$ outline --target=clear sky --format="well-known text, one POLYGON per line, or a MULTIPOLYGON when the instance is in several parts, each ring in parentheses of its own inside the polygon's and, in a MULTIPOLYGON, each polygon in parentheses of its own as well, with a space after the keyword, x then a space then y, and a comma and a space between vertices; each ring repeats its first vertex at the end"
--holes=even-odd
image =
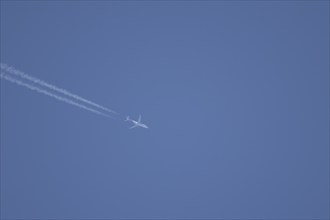
POLYGON ((1 79, 1 218, 216 218, 304 218, 329 218, 329 1, 220 1, 14 1, 1 1, 1 62, 93 101, 120 113, 114 120, 103 117, 16 85, 1 79), (140 113, 149 129, 128 129, 131 124, 123 121, 127 114, 136 119, 140 113))

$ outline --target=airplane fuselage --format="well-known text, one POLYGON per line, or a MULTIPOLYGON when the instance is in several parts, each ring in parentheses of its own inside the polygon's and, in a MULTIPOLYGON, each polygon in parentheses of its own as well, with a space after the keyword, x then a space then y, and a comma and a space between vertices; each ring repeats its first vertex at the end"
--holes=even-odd
POLYGON ((137 126, 145 128, 148 128, 148 126, 144 124, 134 120, 129 120, 132 122, 137 126))

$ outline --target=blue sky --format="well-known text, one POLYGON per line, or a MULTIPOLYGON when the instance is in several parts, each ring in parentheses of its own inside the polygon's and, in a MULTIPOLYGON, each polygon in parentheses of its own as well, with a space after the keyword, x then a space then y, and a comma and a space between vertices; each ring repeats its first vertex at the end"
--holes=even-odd
POLYGON ((203 218, 297 218, 302 219, 329 218, 329 1, 178 1, 122 1, 1 1, 1 62, 121 113, 113 120, 91 113, 1 79, 1 218, 203 218), (127 129, 131 125, 123 121, 127 114, 136 119, 140 113, 149 129, 127 129))

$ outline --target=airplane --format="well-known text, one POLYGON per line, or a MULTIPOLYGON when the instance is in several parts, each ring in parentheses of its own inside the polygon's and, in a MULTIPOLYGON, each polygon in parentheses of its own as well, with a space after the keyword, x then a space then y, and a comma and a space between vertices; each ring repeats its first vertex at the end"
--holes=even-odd
POLYGON ((131 127, 130 128, 130 129, 138 127, 147 128, 148 128, 148 126, 144 124, 141 123, 141 115, 139 115, 139 117, 138 121, 136 121, 129 118, 131 117, 127 116, 125 121, 130 121, 134 123, 135 124, 131 127))

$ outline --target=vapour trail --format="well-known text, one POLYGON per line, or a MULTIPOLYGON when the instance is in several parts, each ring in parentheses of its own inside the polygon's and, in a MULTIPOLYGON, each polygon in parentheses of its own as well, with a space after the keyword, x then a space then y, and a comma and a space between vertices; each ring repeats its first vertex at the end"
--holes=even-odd
POLYGON ((52 90, 63 94, 70 97, 98 108, 113 114, 118 114, 118 113, 112 110, 95 103, 79 96, 70 92, 66 90, 53 85, 46 82, 42 80, 35 77, 29 75, 18 70, 13 67, 6 65, 8 64, 0 63, 1 69, 6 71, 7 72, 25 79, 30 81, 32 82, 48 88, 52 90))
POLYGON ((21 81, 13 78, 7 75, 3 72, 1 72, 0 77, 8 81, 27 88, 29 89, 48 96, 54 98, 58 100, 72 105, 80 108, 94 113, 100 115, 110 118, 112 118, 112 117, 106 114, 96 110, 88 107, 84 105, 73 101, 69 99, 52 93, 48 91, 33 85, 21 81))

